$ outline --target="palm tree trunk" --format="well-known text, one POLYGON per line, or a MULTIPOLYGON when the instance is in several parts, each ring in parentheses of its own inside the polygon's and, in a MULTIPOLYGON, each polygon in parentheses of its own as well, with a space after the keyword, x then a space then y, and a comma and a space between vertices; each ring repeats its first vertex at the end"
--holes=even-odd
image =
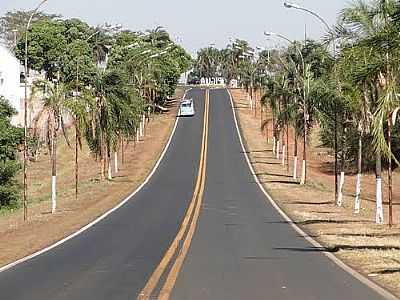
POLYGON ((389 226, 392 227, 393 225, 393 190, 392 161, 392 156, 391 158, 392 152, 391 138, 392 134, 392 122, 390 116, 388 119, 388 145, 390 157, 389 156, 388 167, 388 187, 389 213, 389 226))
POLYGON ((52 144, 52 182, 51 191, 52 198, 51 196, 52 204, 52 211, 51 209, 52 214, 54 214, 56 210, 57 206, 56 184, 57 168, 56 169, 57 158, 57 133, 56 126, 54 126, 53 129, 53 136, 51 144, 52 144))
MULTIPOLYGON (((263 117, 264 108, 262 103, 261 98, 260 99, 260 121, 261 127, 263 123, 263 119, 264 115, 263 117)), ((260 93, 260 97, 261 97, 262 96, 260 93)), ((261 94, 261 91, 260 92, 261 94)))
POLYGON ((337 112, 336 103, 335 101, 335 106, 334 125, 334 150, 335 154, 334 165, 334 174, 335 194, 335 200, 339 199, 338 198, 338 154, 338 137, 337 130, 338 122, 337 117, 338 119, 337 112))
POLYGON ((340 176, 339 186, 339 190, 337 202, 337 206, 342 207, 343 203, 343 191, 345 180, 345 173, 342 169, 340 176))
POLYGON ((146 134, 146 117, 144 113, 142 116, 142 117, 143 135, 144 137, 146 134))
POLYGON ((117 149, 114 153, 114 172, 117 173, 119 172, 118 163, 118 152, 117 149))
POLYGON ((359 135, 358 144, 358 164, 357 162, 358 167, 357 178, 356 187, 355 206, 354 211, 355 215, 360 213, 361 203, 361 189, 362 169, 362 150, 363 146, 362 139, 362 134, 360 131, 359 135))
POLYGON ((296 133, 296 130, 294 130, 294 139, 295 137, 294 146, 294 155, 293 172, 293 179, 296 180, 297 180, 297 173, 298 155, 298 137, 296 133))
POLYGON ((105 157, 104 159, 103 155, 101 155, 100 162, 100 179, 103 180, 105 179, 105 157))
MULTIPOLYGON (((303 155, 302 166, 301 179, 300 183, 301 185, 305 185, 306 184, 307 176, 307 169, 306 171, 307 165, 307 140, 308 128, 307 111, 307 107, 305 101, 305 100, 304 100, 303 109, 303 120, 304 124, 303 133, 303 155)), ((304 99, 305 99, 307 98, 304 95, 304 99)))
POLYGON ((111 155, 110 150, 107 146, 107 161, 108 177, 107 175, 108 180, 112 180, 112 170, 111 155))
POLYGON ((254 117, 257 117, 257 89, 252 87, 252 91, 254 103, 254 117))
POLYGON ((307 151, 306 142, 306 138, 304 135, 303 140, 303 155, 302 166, 301 179, 300 183, 301 185, 305 185, 306 183, 306 174, 307 160, 306 149, 307 151))
POLYGON ((276 138, 275 121, 275 116, 273 110, 272 112, 272 127, 273 143, 273 153, 275 156, 276 152, 276 142, 277 142, 276 138))
POLYGON ((105 169, 106 161, 105 148, 103 144, 104 144, 103 139, 103 135, 101 132, 100 145, 101 150, 100 157, 100 176, 101 180, 104 180, 105 178, 105 169))
POLYGON ((143 125, 144 127, 143 122, 143 118, 141 115, 140 119, 139 128, 139 136, 142 137, 143 137, 144 134, 143 129, 143 125))
POLYGON ((381 153, 378 151, 376 154, 376 223, 379 224, 383 224, 384 220, 383 211, 382 188, 382 170, 381 153))
POLYGON ((290 171, 289 150, 289 124, 287 120, 286 129, 286 140, 287 150, 286 148, 287 152, 287 159, 286 157, 287 163, 287 169, 288 175, 290 171))
POLYGON ((279 135, 281 134, 278 134, 276 144, 276 159, 279 160, 280 158, 280 139, 279 135))
POLYGON ((125 150, 124 143, 124 139, 125 138, 121 137, 120 145, 121 149, 121 161, 123 165, 125 162, 125 150))
POLYGON ((78 121, 76 121, 75 128, 75 200, 77 200, 78 196, 78 189, 79 171, 79 165, 78 161, 79 149, 79 136, 78 125, 78 121))
POLYGON ((340 179, 339 186, 339 190, 337 202, 337 206, 341 207, 343 204, 343 192, 345 180, 345 154, 346 148, 345 150, 346 136, 346 128, 344 128, 343 133, 342 148, 341 167, 340 179))
POLYGON ((284 132, 283 134, 282 145, 282 153, 281 162, 282 166, 285 166, 286 152, 286 144, 284 136, 284 132))

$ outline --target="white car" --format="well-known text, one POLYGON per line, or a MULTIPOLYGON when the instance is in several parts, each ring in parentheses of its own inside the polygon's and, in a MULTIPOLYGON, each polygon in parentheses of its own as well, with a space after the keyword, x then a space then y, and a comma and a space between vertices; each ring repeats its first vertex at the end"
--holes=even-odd
POLYGON ((193 99, 185 99, 181 101, 181 102, 179 110, 179 116, 194 116, 195 114, 194 104, 193 99))

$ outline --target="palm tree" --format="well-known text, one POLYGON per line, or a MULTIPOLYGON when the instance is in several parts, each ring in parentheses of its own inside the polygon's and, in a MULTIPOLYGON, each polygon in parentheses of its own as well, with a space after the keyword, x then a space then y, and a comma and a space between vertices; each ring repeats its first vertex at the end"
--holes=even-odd
POLYGON ((79 149, 82 150, 82 140, 83 134, 90 125, 90 117, 89 113, 91 109, 94 105, 92 97, 88 96, 88 92, 83 89, 79 94, 77 93, 74 97, 70 97, 66 99, 65 106, 68 111, 72 116, 74 120, 75 136, 75 200, 78 196, 79 169, 79 158, 78 160, 79 153, 79 149))
POLYGON ((107 168, 107 179, 112 180, 111 159, 111 153, 116 152, 121 136, 130 137, 136 134, 138 126, 138 115, 142 115, 141 105, 138 105, 139 98, 126 83, 126 78, 123 73, 114 70, 103 72, 99 71, 96 77, 91 97, 96 100, 92 112, 91 121, 89 126, 86 131, 86 135, 91 149, 100 159, 101 169, 100 173, 101 179, 105 179, 105 171, 107 168))
MULTIPOLYGON (((389 60, 398 45, 398 37, 394 34, 397 30, 397 23, 398 8, 397 1, 391 0, 381 0, 369 4, 361 0, 354 3, 342 11, 341 16, 340 33, 342 37, 351 41, 354 47, 358 47, 368 53, 367 58, 368 64, 357 71, 359 79, 367 82, 369 89, 371 89, 370 98, 372 101, 372 107, 376 108, 373 133, 375 137, 376 163, 376 223, 381 224, 384 222, 383 212, 382 189, 382 153, 385 153, 382 141, 383 129, 383 115, 387 115, 388 111, 384 111, 384 108, 390 107, 390 103, 396 102, 394 98, 396 86, 394 83, 396 78, 393 75, 394 60, 389 60)), ((391 198, 391 159, 389 159, 389 198, 391 198)))
POLYGON ((59 129, 61 129, 69 146, 69 141, 67 135, 65 134, 64 117, 66 112, 65 101, 66 101, 65 94, 67 90, 64 84, 57 81, 56 84, 45 81, 40 81, 35 84, 35 88, 43 88, 44 90, 43 108, 39 114, 35 121, 36 125, 43 122, 45 123, 46 133, 50 152, 52 169, 51 173, 52 177, 51 182, 51 199, 52 205, 51 212, 55 213, 57 206, 57 142, 59 129))
POLYGON ((367 66, 366 55, 365 50, 352 45, 343 49, 341 57, 338 62, 338 67, 337 69, 344 84, 342 90, 343 96, 347 105, 347 109, 350 113, 348 117, 351 121, 352 125, 356 130, 358 137, 357 171, 356 191, 354 205, 354 211, 357 215, 360 211, 361 205, 361 185, 363 166, 363 140, 370 134, 372 124, 371 103, 368 91, 368 82, 363 79, 359 81, 355 80, 357 73, 359 69, 367 66))
POLYGON ((157 26, 156 28, 147 31, 147 35, 143 38, 148 43, 154 48, 161 48, 163 47, 171 41, 168 32, 161 26, 157 26))

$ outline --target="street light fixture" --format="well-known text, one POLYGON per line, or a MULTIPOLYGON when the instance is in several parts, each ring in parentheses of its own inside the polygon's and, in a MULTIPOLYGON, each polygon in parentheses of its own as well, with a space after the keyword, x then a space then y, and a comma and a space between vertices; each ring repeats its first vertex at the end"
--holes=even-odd
POLYGON ((304 11, 314 16, 320 20, 326 27, 329 32, 331 32, 331 28, 329 24, 325 21, 326 20, 319 15, 319 14, 314 11, 307 8, 301 6, 295 3, 291 2, 284 2, 284 7, 291 9, 291 8, 299 10, 304 11))
POLYGON ((27 112, 28 107, 27 103, 28 99, 28 57, 28 35, 29 31, 33 18, 38 11, 48 0, 42 0, 38 5, 32 12, 29 19, 25 29, 25 49, 24 66, 25 78, 24 91, 25 95, 24 100, 24 151, 23 174, 24 172, 23 179, 23 187, 24 185, 23 198, 24 221, 26 221, 28 217, 27 196, 27 172, 28 150, 28 141, 27 143, 28 135, 27 112))
POLYGON ((284 40, 285 40, 295 47, 299 54, 302 61, 303 69, 304 72, 305 70, 305 63, 303 54, 299 48, 298 48, 296 43, 293 42, 293 41, 281 34, 276 33, 272 32, 265 31, 264 34, 264 35, 268 37, 275 36, 284 40))

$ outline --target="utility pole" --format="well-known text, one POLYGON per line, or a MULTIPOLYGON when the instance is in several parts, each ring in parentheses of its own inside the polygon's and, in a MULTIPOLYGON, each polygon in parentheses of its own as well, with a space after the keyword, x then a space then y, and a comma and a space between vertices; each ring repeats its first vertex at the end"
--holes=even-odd
POLYGON ((27 221, 28 217, 28 209, 27 188, 27 175, 28 153, 28 123, 27 121, 28 115, 27 111, 28 107, 27 103, 28 101, 28 35, 31 24, 34 16, 40 8, 48 0, 42 0, 39 4, 33 11, 31 14, 25 29, 25 45, 24 68, 25 77, 24 92, 24 151, 23 174, 23 201, 24 221, 27 221))

